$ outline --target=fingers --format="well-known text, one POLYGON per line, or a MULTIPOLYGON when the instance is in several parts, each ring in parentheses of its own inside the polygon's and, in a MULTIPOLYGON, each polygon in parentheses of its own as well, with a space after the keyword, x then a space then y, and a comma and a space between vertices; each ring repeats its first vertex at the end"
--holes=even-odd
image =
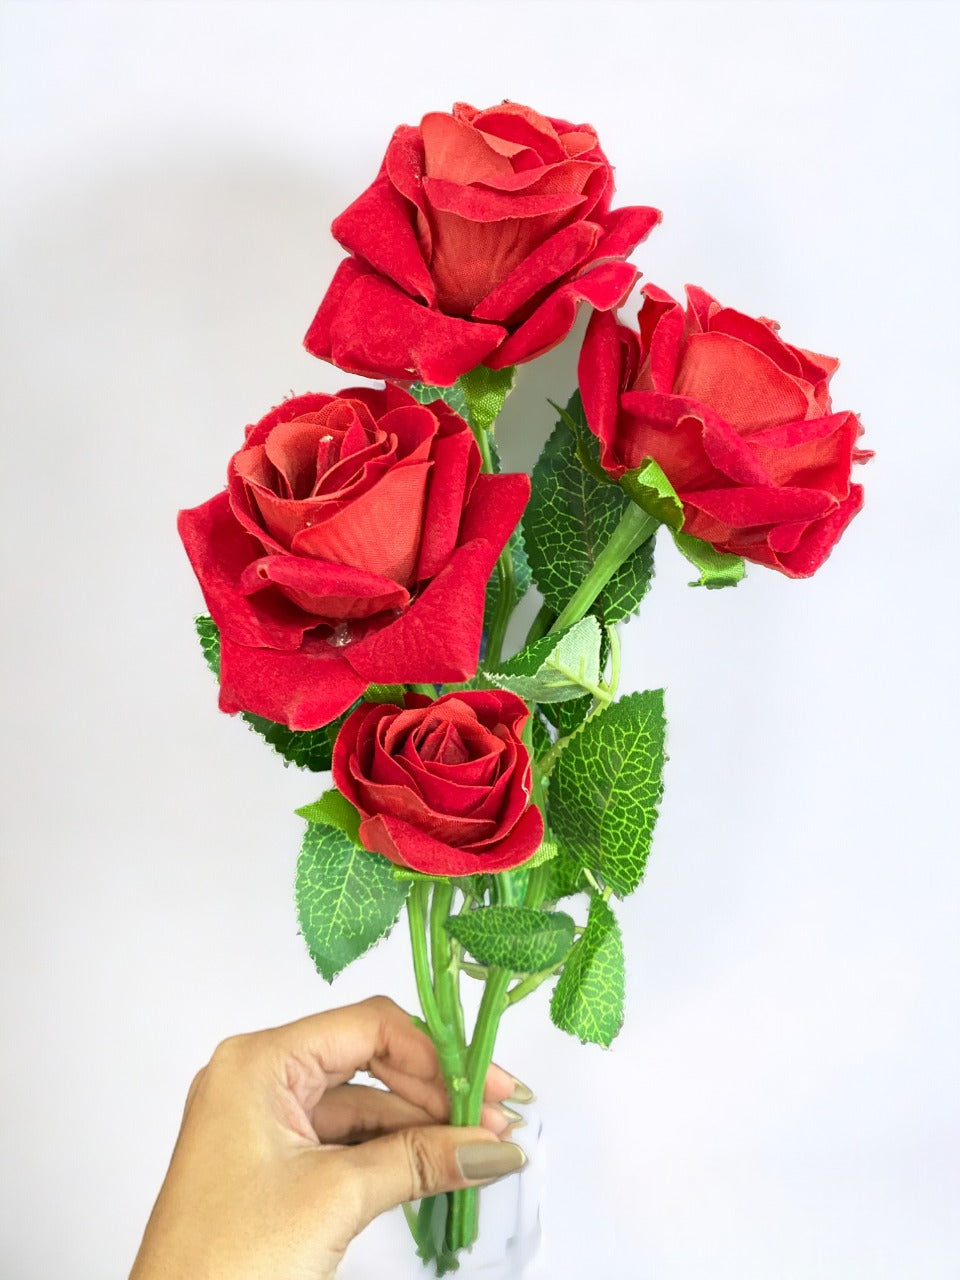
MULTIPOLYGON (((389 1091, 357 1084, 345 1084, 328 1090, 311 1115, 311 1123, 319 1141, 324 1144, 354 1144, 406 1128, 429 1125, 437 1118, 430 1112, 389 1091)), ((504 1135, 509 1127, 517 1122, 516 1112, 507 1113, 497 1103, 482 1106, 480 1125, 496 1136, 504 1135)))
POLYGON ((330 1089, 314 1110, 311 1119, 320 1143, 357 1143, 402 1129, 430 1124, 433 1118, 427 1111, 390 1092, 370 1086, 346 1084, 330 1089))
POLYGON ((524 1152, 516 1144, 496 1139, 485 1129, 438 1125, 406 1129, 336 1153, 333 1157, 344 1172, 351 1170, 358 1197, 359 1230, 380 1213, 407 1201, 488 1182, 519 1170, 525 1162, 524 1152))
MULTIPOLYGON (((387 998, 380 995, 350 1006, 318 1014, 252 1037, 277 1055, 277 1069, 308 1115, 313 1115, 325 1091, 345 1083, 359 1070, 367 1071, 398 1096, 436 1120, 444 1120, 450 1115, 447 1094, 434 1046, 428 1035, 415 1026, 408 1013, 387 998)), ((486 1077, 484 1099, 489 1105, 515 1096, 516 1080, 495 1064, 486 1077)), ((483 1123, 497 1133, 501 1122, 495 1111, 484 1109, 483 1123)))

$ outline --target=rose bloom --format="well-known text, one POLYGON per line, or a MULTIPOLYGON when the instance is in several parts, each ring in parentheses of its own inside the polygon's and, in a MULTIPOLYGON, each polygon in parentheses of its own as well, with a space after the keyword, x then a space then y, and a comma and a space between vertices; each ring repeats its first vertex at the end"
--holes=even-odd
POLYGON ((449 693, 434 701, 422 695, 407 694, 404 707, 378 703, 361 706, 346 719, 335 742, 332 767, 335 785, 363 816, 358 833, 364 846, 398 864, 432 875, 457 876, 506 870, 527 860, 541 844, 544 830, 540 810, 531 803, 531 761, 520 735, 529 713, 524 701, 511 692, 490 690, 449 693))
POLYGON ((602 465, 615 480, 652 457, 660 466, 684 503, 684 532, 791 577, 805 577, 815 573, 863 502, 862 486, 851 483, 851 466, 873 455, 856 447, 862 429, 854 412, 832 412, 828 384, 839 361, 784 343, 773 320, 755 319, 723 306, 701 289, 689 285, 687 309, 657 287, 647 285, 637 333, 604 314, 591 318, 579 363, 579 379, 587 422, 600 441, 602 465))
POLYGON ((393 135, 376 180, 332 225, 333 234, 352 255, 338 268, 306 337, 308 351, 345 369, 363 375, 448 385, 479 364, 498 369, 535 358, 561 341, 571 329, 581 300, 605 310, 621 304, 638 274, 623 260, 660 220, 659 211, 639 206, 610 210, 614 175, 592 127, 549 118, 525 106, 508 102, 483 111, 458 103, 451 113, 429 113, 418 127, 400 126, 393 135))
POLYGON ((332 395, 312 394, 289 399, 248 430, 245 444, 229 463, 227 491, 180 515, 177 526, 212 616, 221 632, 221 709, 230 712, 247 710, 302 731, 325 725, 349 707, 370 684, 468 680, 477 669, 487 578, 529 498, 529 477, 480 475, 480 454, 468 425, 442 402, 422 407, 397 386, 358 388, 332 395))

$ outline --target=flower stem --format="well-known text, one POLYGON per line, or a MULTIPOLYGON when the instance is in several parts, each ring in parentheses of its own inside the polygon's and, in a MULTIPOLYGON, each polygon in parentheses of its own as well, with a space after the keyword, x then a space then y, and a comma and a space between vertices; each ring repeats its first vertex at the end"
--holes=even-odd
POLYGON ((592 567, 563 610, 549 629, 549 633, 556 633, 570 626, 585 616, 619 568, 658 529, 658 521, 644 512, 639 506, 631 502, 625 509, 619 523, 610 540, 597 556, 592 567))
POLYGON ((524 647, 527 647, 547 634, 555 618, 555 612, 544 602, 533 621, 524 642, 524 647))
MULTIPOLYGON (((495 666, 500 663, 506 630, 516 602, 516 582, 512 551, 508 540, 498 559, 496 569, 499 587, 497 606, 490 630, 485 657, 488 665, 495 666)), ((481 455, 484 473, 491 474, 495 473, 491 444, 492 428, 488 430, 478 429, 474 433, 481 455)))

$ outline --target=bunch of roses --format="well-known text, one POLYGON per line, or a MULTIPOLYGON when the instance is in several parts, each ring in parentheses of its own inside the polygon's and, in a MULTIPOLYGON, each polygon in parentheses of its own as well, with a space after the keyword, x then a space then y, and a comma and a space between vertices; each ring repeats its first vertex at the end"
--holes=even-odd
MULTIPOLYGON (((447 387, 479 367, 497 371, 537 358, 568 335, 581 302, 594 308, 578 367, 587 424, 600 441, 600 462, 614 483, 653 458, 682 502, 684 533, 797 578, 815 572, 862 503, 862 490, 850 481, 860 427, 853 412, 832 412, 827 386, 837 362, 782 342, 772 321, 744 316, 691 287, 686 307, 649 285, 635 331, 614 318, 639 275, 625 259, 661 218, 651 207, 612 208, 613 172, 594 131, 508 102, 483 112, 462 104, 395 131, 375 181, 332 225, 347 252, 306 335, 307 350, 351 373, 386 380, 384 389, 359 388, 290 398, 251 427, 229 464, 227 490, 180 516, 179 531, 221 638, 220 707, 254 714, 301 731, 327 725, 356 704, 370 685, 430 686, 471 680, 479 665, 487 580, 523 512, 531 488, 527 475, 484 474, 472 427, 441 399, 422 405, 405 389, 414 381, 447 387)), ((364 702, 342 724, 334 754, 334 781, 361 814, 364 846, 414 868, 449 875, 508 868, 527 860, 543 839, 542 818, 531 801, 531 761, 521 736, 529 711, 512 693, 468 690, 438 698, 407 692, 404 706, 364 702)))

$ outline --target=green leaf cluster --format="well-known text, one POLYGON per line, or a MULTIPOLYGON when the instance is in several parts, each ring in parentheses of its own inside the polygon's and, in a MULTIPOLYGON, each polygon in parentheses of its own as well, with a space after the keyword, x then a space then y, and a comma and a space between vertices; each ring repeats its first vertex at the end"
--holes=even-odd
MULTIPOLYGON (((580 394, 576 392, 557 423, 532 473, 532 495, 522 522, 534 581, 548 606, 558 615, 594 565, 597 557, 610 540, 630 500, 625 492, 582 465, 580 453, 599 468, 596 442, 586 425, 580 394)), ((616 572, 602 592, 593 611, 603 626, 626 619, 637 609, 650 584, 653 572, 653 539, 644 543, 616 572)))

